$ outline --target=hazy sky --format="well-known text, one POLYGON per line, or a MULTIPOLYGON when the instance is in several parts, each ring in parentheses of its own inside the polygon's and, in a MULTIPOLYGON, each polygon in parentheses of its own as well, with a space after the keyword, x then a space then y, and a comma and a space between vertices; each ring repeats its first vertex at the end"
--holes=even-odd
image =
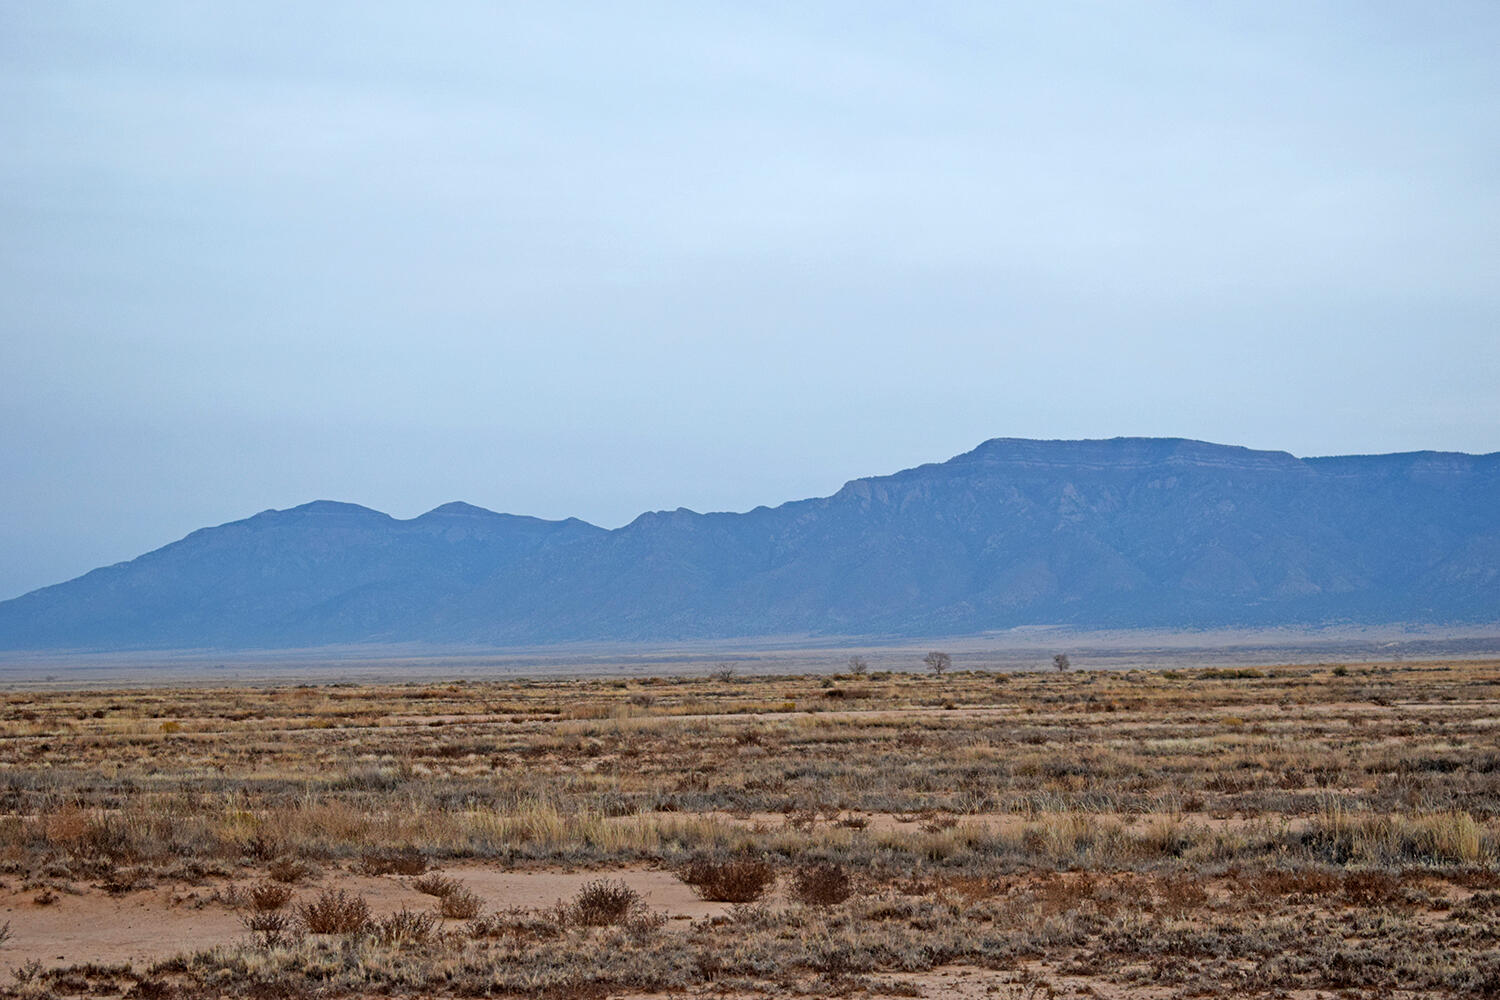
POLYGON ((138 554, 197 528, 319 498, 351 500, 407 518, 448 500, 616 526, 652 508, 739 509, 834 491, 848 479, 947 458, 991 437, 1185 436, 1308 454, 1500 447, 1500 4, 1481 2, 743 4, 46 3, 0 5, 0 599, 138 554))

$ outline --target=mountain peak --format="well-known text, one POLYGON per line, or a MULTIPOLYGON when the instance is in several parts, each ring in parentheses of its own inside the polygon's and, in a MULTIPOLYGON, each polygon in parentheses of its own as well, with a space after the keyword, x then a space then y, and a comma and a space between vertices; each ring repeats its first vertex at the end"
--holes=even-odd
POLYGON ((281 514, 332 516, 376 517, 390 520, 389 515, 358 504, 328 500, 316 500, 285 510, 272 512, 281 514))
POLYGON ((505 516, 491 510, 461 501, 450 501, 421 514, 418 519, 439 517, 443 518, 464 517, 480 517, 489 518, 505 516))

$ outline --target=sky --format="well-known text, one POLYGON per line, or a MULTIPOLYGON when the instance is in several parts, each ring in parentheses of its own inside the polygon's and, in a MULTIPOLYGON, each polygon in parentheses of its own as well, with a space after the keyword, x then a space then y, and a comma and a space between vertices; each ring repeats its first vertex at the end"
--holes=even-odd
POLYGON ((349 500, 407 518, 456 498, 496 510, 619 525, 650 509, 737 510, 836 491, 847 480, 946 459, 992 437, 1178 436, 1314 455, 1415 450, 1500 451, 1500 7, 1492 3, 758 3, 47 3, 0 5, 0 600, 135 556, 195 529, 317 499, 349 500))

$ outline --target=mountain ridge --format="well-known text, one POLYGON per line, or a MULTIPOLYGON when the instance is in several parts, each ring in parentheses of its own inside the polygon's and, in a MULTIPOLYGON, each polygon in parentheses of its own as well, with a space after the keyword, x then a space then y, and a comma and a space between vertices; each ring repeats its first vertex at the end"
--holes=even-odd
POLYGON ((454 500, 405 521, 357 504, 322 499, 203 529, 128 561, 0 603, 0 649, 232 647, 257 648, 363 642, 443 641, 520 645, 587 640, 665 640, 803 633, 879 636, 954 634, 1033 624, 1141 627, 1500 620, 1500 455, 1428 451, 1310 458, 1177 438, 1123 438, 1065 441, 994 438, 946 461, 849 481, 832 494, 737 512, 647 511, 620 528, 502 513, 454 500))

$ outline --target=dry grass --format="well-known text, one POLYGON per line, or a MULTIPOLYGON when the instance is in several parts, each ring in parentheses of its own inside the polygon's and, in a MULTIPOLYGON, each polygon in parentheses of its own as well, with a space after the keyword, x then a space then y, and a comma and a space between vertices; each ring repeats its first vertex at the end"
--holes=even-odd
POLYGON ((1007 969, 1043 956, 1063 979, 1164 995, 1494 995, 1500 991, 1500 748, 1500 664, 1479 661, 1154 672, 906 675, 705 678, 0 694, 0 878, 26 888, 16 927, 38 900, 170 883, 220 889, 237 883, 249 939, 136 974, 34 971, 24 987, 36 995, 134 989, 146 981, 189 994, 580 995, 653 991, 867 988, 953 962, 1007 969), (550 910, 519 910, 427 868, 452 861, 516 868, 558 865, 598 870, 594 891, 550 910), (662 922, 610 881, 625 864, 678 870, 704 899, 749 903, 704 920, 662 922), (436 908, 374 920, 343 880, 354 875, 396 878, 436 898, 436 908), (292 886, 317 881, 314 898, 291 912, 292 886), (790 906, 770 891, 782 872, 790 906))
POLYGON ((437 926, 437 920, 431 912, 415 911, 404 908, 374 922, 372 926, 375 938, 384 945, 410 945, 423 944, 431 938, 437 926))

